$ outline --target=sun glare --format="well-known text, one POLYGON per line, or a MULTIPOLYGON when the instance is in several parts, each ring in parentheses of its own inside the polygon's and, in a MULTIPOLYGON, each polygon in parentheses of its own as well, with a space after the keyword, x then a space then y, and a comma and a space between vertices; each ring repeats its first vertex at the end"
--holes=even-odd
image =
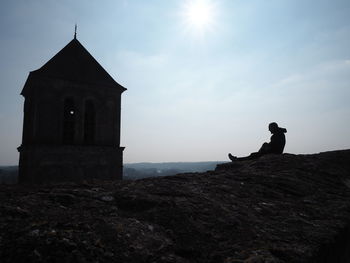
POLYGON ((212 1, 208 0, 187 0, 184 5, 182 14, 184 18, 187 27, 194 31, 196 31, 199 33, 203 33, 209 30, 213 26, 215 17, 216 8, 212 1))

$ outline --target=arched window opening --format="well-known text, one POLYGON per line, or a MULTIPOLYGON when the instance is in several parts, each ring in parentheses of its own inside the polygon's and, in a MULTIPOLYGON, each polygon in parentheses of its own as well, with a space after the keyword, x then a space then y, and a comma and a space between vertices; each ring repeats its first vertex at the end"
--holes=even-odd
POLYGON ((85 106, 84 126, 84 143, 87 144, 93 144, 95 140, 95 110, 94 105, 92 101, 86 101, 85 106))
POLYGON ((75 133, 75 127, 76 111, 73 99, 69 98, 66 98, 64 102, 64 111, 63 130, 63 143, 66 144, 72 144, 74 143, 75 133))

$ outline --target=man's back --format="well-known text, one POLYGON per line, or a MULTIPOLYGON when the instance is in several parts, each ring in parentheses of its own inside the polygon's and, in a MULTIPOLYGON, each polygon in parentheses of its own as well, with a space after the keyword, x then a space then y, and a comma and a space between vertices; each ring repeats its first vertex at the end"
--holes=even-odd
POLYGON ((282 154, 286 143, 286 141, 284 133, 288 132, 287 131, 286 129, 282 128, 278 128, 278 130, 272 134, 274 135, 271 136, 271 140, 269 144, 270 148, 270 153, 281 154, 282 154))

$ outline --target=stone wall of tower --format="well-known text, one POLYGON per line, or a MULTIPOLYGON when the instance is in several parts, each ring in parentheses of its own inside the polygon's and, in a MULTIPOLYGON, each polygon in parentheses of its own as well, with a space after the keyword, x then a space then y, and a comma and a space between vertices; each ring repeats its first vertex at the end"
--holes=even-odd
POLYGON ((44 183, 64 181, 78 181, 96 179, 110 180, 111 179, 122 179, 122 154, 124 148, 120 147, 120 124, 121 92, 113 87, 95 85, 56 79, 30 76, 27 82, 28 87, 25 95, 24 110, 23 137, 22 144, 19 148, 20 155, 19 168, 19 183, 44 183), (67 98, 73 100, 75 109, 74 139, 71 143, 67 143, 63 140, 64 126, 64 105, 67 98), (86 130, 85 115, 87 101, 93 102, 95 111, 94 134, 94 141, 87 143, 84 138, 86 130))
POLYGON ((76 110, 74 114, 76 114, 76 132, 74 144, 84 144, 83 140, 84 132, 84 122, 85 102, 89 100, 94 103, 96 110, 96 145, 120 146, 120 123, 121 93, 112 88, 92 85, 78 84, 72 82, 60 80, 40 80, 32 80, 30 93, 25 96, 23 138, 23 143, 50 144, 62 144, 63 114, 64 100, 69 97, 74 101, 76 110))

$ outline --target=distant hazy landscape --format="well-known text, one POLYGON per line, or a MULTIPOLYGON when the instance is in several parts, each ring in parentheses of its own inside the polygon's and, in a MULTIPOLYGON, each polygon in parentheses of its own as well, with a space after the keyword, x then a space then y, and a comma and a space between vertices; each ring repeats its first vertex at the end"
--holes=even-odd
POLYGON ((0 166, 0 184, 13 184, 17 183, 18 170, 18 166, 0 166))
MULTIPOLYGON (((198 172, 204 172, 210 170, 214 170, 218 163, 223 163, 223 161, 214 161, 210 162, 178 162, 156 163, 134 163, 124 164, 124 170, 123 179, 128 180, 133 180, 140 179, 148 177, 163 176, 167 176, 174 175, 179 173, 198 172)), ((18 170, 18 166, 0 166, 0 184, 13 184, 17 183, 18 170)))
POLYGON ((215 161, 211 162, 177 162, 155 163, 133 163, 124 165, 124 179, 128 180, 139 179, 148 177, 161 176, 165 176, 174 175, 179 173, 194 172, 204 172, 210 170, 214 170, 218 163, 224 163, 221 161, 215 161))

